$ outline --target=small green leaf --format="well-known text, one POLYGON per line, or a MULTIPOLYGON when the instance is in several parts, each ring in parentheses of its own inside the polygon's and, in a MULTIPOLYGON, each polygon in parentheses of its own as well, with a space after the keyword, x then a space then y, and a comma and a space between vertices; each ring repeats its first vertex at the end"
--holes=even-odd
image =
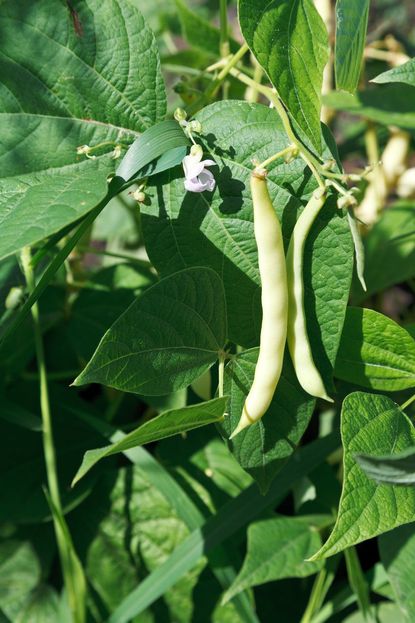
POLYGON ((412 86, 415 86, 415 58, 409 60, 405 63, 380 74, 371 80, 371 81, 379 84, 395 82, 402 83, 412 86))
POLYGON ((336 32, 335 55, 335 65, 336 85, 337 89, 348 91, 352 93, 356 90, 361 72, 363 53, 365 43, 369 12, 370 0, 337 0, 336 5, 336 32))
POLYGON ((181 433, 196 428, 219 421, 223 417, 226 406, 227 398, 224 397, 178 409, 167 411, 152 419, 111 445, 105 447, 87 451, 80 467, 72 482, 72 486, 76 484, 98 461, 105 457, 142 445, 181 433))
POLYGON ((337 520, 331 535, 323 546, 311 559, 314 560, 333 555, 346 548, 415 520, 415 487, 379 484, 368 478, 355 459, 355 454, 368 454, 372 455, 397 454, 415 444, 415 431, 411 422, 392 400, 384 396, 355 392, 346 397, 343 404, 341 419, 341 426, 344 454, 344 479, 337 520))
POLYGON ((335 367, 335 375, 341 379, 368 388, 387 391, 397 391, 410 388, 415 386, 415 341, 406 330, 391 319, 375 310, 349 307, 347 311, 335 367))
POLYGON ((415 114, 413 103, 415 96, 415 88, 410 86, 399 84, 391 84, 381 86, 358 92, 354 95, 343 92, 333 92, 323 97, 323 103, 329 107, 337 110, 341 110, 351 114, 360 116, 373 121, 387 126, 394 125, 404 129, 415 129, 415 114))
POLYGON ((328 35, 323 22, 312 0, 272 0, 264 4, 263 0, 239 0, 239 19, 242 32, 253 53, 268 75, 290 113, 317 150, 321 151, 322 144, 320 123, 321 91, 324 68, 329 58, 328 35))
POLYGON ((255 348, 244 352, 234 357, 225 368, 225 379, 224 390, 230 397, 228 408, 229 416, 220 424, 232 453, 241 465, 256 481, 262 492, 266 492, 275 476, 292 454, 300 440, 310 420, 316 400, 306 394, 299 385, 291 363, 287 356, 275 395, 267 412, 260 421, 244 430, 230 442, 227 439, 236 426, 240 418, 244 402, 252 384, 259 350, 255 348))
POLYGON ((74 380, 74 385, 96 382, 126 391, 148 395, 163 395, 187 386, 214 363, 226 340, 226 311, 222 281, 213 270, 206 268, 189 268, 169 276, 148 289, 125 311, 104 335, 93 356, 81 374, 74 380))
MULTIPOLYGON (((151 163, 167 152, 174 149, 188 146, 190 142, 177 122, 173 120, 165 120, 147 129, 130 147, 116 170, 116 175, 125 181, 129 180, 135 176, 151 163)), ((164 170, 159 164, 158 171, 164 170)), ((174 157, 178 152, 174 152, 174 157)))
POLYGON ((412 523, 398 528, 381 536, 378 540, 381 561, 384 566, 398 603, 404 615, 405 620, 409 623, 412 619, 415 611, 415 587, 414 583, 415 565, 415 524, 412 523))
POLYGON ((243 566, 234 582, 222 598, 225 603, 239 592, 248 588, 284 578, 306 577, 318 572, 323 566, 323 562, 307 562, 306 560, 315 549, 320 546, 321 540, 318 531, 314 525, 312 515, 307 525, 301 517, 281 517, 266 519, 251 524, 248 529, 248 538, 247 553, 243 566))
POLYGON ((365 454, 357 454, 355 458, 368 477, 379 483, 390 484, 411 485, 415 485, 415 448, 410 448, 398 454, 390 454, 382 456, 377 456, 365 454))

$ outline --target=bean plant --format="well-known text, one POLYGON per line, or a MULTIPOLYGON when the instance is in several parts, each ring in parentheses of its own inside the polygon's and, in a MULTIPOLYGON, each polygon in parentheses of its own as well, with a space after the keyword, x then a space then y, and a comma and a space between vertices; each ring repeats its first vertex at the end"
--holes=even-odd
POLYGON ((415 154, 415 15, 412 3, 372 0, 83 0, 0 0, 0 526, 0 623, 415 623, 415 154))

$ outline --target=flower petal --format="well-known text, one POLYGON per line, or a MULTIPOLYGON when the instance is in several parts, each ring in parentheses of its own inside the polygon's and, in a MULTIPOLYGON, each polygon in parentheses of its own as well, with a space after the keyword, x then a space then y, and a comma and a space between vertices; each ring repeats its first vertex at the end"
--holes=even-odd
POLYGON ((191 155, 191 154, 184 157, 182 163, 186 178, 189 179, 196 178, 203 169, 203 163, 200 163, 202 155, 191 155))
POLYGON ((203 185, 205 190, 213 191, 215 189, 216 183, 213 174, 209 171, 205 169, 199 174, 198 178, 199 182, 203 185))
POLYGON ((190 179, 186 178, 184 181, 184 185, 186 190, 190 192, 194 192, 198 193, 202 192, 206 189, 204 185, 200 182, 198 178, 196 177, 197 178, 190 179))
POLYGON ((200 163, 205 166, 203 167, 212 166, 216 166, 216 162, 212 160, 208 159, 205 160, 200 163))

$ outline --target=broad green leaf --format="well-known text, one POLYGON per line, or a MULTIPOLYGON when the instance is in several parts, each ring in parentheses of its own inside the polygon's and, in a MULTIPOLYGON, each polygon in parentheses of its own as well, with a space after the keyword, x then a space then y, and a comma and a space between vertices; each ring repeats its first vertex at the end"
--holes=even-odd
POLYGON ((415 59, 413 58, 405 63, 380 74, 371 80, 371 81, 379 84, 395 82, 402 83, 412 86, 415 86, 415 59))
MULTIPOLYGON (((227 301, 230 340, 247 347, 258 345, 261 320, 259 277, 256 246, 253 229, 252 203, 249 188, 249 177, 252 170, 252 158, 263 160, 287 146, 287 139, 277 112, 259 104, 252 105, 244 102, 224 101, 204 108, 197 116, 202 125, 206 152, 219 166, 211 169, 218 184, 214 193, 185 193, 182 170, 173 170, 157 179, 157 188, 151 191, 151 204, 141 206, 142 224, 147 251, 152 262, 161 274, 165 275, 190 266, 205 265, 215 270, 223 280, 227 301)), ((307 301, 313 344, 325 368, 325 376, 331 377, 331 368, 327 360, 334 361, 343 320, 352 270, 353 254, 350 234, 346 218, 341 216, 334 203, 328 202, 315 224, 306 249, 307 266, 312 268, 312 274, 307 269, 308 294, 307 301)), ((315 183, 300 158, 287 165, 281 160, 269 167, 268 185, 273 202, 282 223, 284 240, 287 245, 302 202, 306 201, 315 187, 315 183)))
POLYGON ((213 515, 230 497, 235 497, 244 489, 252 484, 252 479, 241 467, 218 435, 214 427, 208 429, 202 428, 193 431, 187 435, 163 440, 157 447, 157 455, 162 463, 177 475, 177 479, 186 481, 203 501, 205 505, 213 515))
MULTIPOLYGON (((315 400, 304 392, 299 385, 291 363, 287 357, 275 395, 268 411, 260 421, 244 430, 231 441, 227 441, 232 453, 241 465, 257 482, 262 492, 266 492, 275 476, 292 454, 304 433, 313 412, 315 400)), ((220 425, 226 441, 235 428, 241 416, 243 405, 252 384, 259 349, 255 348, 244 352, 234 357, 225 368, 224 392, 229 395, 228 415, 220 425)))
POLYGON ((336 361, 335 374, 340 379, 371 389, 390 391, 398 391, 415 386, 415 341, 404 328, 400 327, 396 322, 380 313, 373 310, 354 307, 348 307, 346 314, 345 321, 336 361))
POLYGON ((118 319, 105 334, 87 366, 75 381, 75 385, 96 382, 130 392, 152 395, 163 395, 187 386, 214 363, 226 340, 226 310, 222 282, 214 271, 208 268, 190 268, 171 275, 145 291, 118 319))
MULTIPOLYGON (((79 218, 94 207, 106 196, 108 189, 107 177, 115 169, 115 162, 108 153, 109 149, 92 161, 76 154, 77 146, 87 143, 94 145, 110 140, 114 143, 118 142, 119 131, 93 122, 23 113, 0 112, 0 155, 3 163, 0 181, 0 218, 2 225, 2 235, 0 243, 0 257, 8 256, 26 245, 35 243, 79 218)), ((125 135, 129 141, 136 135, 129 132, 125 135)))
POLYGON ((264 4, 263 0, 239 0, 239 19, 242 32, 250 48, 260 64, 264 68, 288 110, 316 149, 320 152, 322 146, 320 122, 321 91, 324 68, 329 58, 328 35, 323 22, 312 0, 272 0, 264 4))
MULTIPOLYGON (((183 130, 177 122, 173 120, 165 120, 149 128, 134 141, 120 163, 116 171, 116 175, 127 181, 135 176, 152 162, 167 152, 188 146, 190 142, 183 130)), ((158 163, 157 173, 165 169, 158 163)), ((177 163, 174 157, 176 151, 173 155, 174 167, 177 163)), ((185 155, 181 149, 179 153, 185 155)))
POLYGON ((29 542, 13 540, 8 540, 0 543, 0 609, 9 617, 13 619, 17 616, 19 611, 23 606, 31 592, 35 589, 41 577, 41 570, 39 561, 33 548, 29 542))
MULTIPOLYGON (((85 525, 95 527, 85 548, 86 571, 93 587, 105 606, 107 618, 124 598, 152 571, 163 563, 188 534, 188 529, 173 505, 155 486, 152 474, 138 466, 119 470, 117 474, 111 470, 105 479, 101 480, 94 494, 87 503, 72 515, 71 531, 82 541, 85 525), (101 509, 101 514, 97 518, 97 507, 101 509)), ((164 620, 180 623, 190 623, 199 615, 200 601, 194 592, 200 590, 210 595, 209 613, 219 598, 220 588, 211 575, 202 557, 196 566, 179 580, 173 590, 167 590, 163 595, 163 599, 156 603, 142 615, 129 620, 135 623, 157 623, 164 620)), ((212 613, 212 623, 224 621, 239 623, 255 619, 243 619, 236 614, 233 604, 225 608, 219 608, 220 612, 212 613)))
POLYGON ((415 520, 415 487, 379 484, 368 478, 357 462, 355 454, 381 455, 386 454, 397 454, 415 444, 415 429, 407 417, 390 398, 380 395, 355 392, 346 397, 343 404, 341 419, 341 427, 344 455, 344 473, 343 488, 338 511, 338 518, 330 536, 324 545, 311 559, 314 560, 333 555, 346 548, 410 522, 415 520))
POLYGON ((388 125, 395 125, 404 129, 415 129, 415 113, 412 102, 415 96, 415 88, 410 86, 399 84, 392 84, 381 86, 358 92, 354 95, 342 92, 333 92, 323 97, 323 103, 332 109, 345 111, 353 115, 357 115, 381 124, 388 125))
POLYGON ((413 581, 415 570, 415 535, 414 524, 410 524, 400 527, 392 531, 380 536, 378 541, 380 557, 383 564, 392 587, 398 604, 404 616, 404 620, 408 622, 412 620, 415 609, 415 589, 413 581))
POLYGON ((62 606, 60 602, 59 597, 55 589, 48 585, 44 584, 39 584, 32 592, 29 596, 26 602, 18 614, 13 620, 13 623, 55 623, 59 621, 63 623, 62 614, 62 606))
MULTIPOLYGON (((143 473, 146 480, 151 486, 153 490, 157 490, 170 505, 177 516, 186 525, 189 530, 195 530, 204 523, 204 515, 174 477, 159 460, 155 459, 151 453, 140 446, 122 452, 143 473)), ((212 472, 212 478, 218 486, 239 493, 242 483, 249 483, 249 477, 244 473, 219 439, 215 438, 198 453, 203 460, 206 453, 206 459, 212 472)), ((216 552, 223 563, 219 566, 214 555, 211 565, 212 571, 224 590, 230 585, 236 576, 234 565, 239 566, 239 556, 235 549, 227 543, 226 551, 220 545, 216 552)), ((85 407, 82 403, 74 405, 72 413, 114 443, 126 435, 118 430, 101 419, 85 411, 85 407)), ((158 454, 163 453, 162 459, 165 464, 165 451, 166 445, 171 447, 171 456, 181 465, 185 464, 183 457, 187 456, 187 444, 196 437, 197 446, 199 449, 198 428, 189 435, 167 439, 158 445, 158 454)), ((249 598, 246 593, 241 593, 233 602, 234 608, 240 615, 244 623, 258 623, 249 598)), ((199 456, 195 456, 195 464, 199 466, 199 456)), ((206 439, 207 429, 203 429, 203 438, 206 439)), ((197 494, 201 495, 198 489, 197 494)))
POLYGON ((354 289, 355 298, 358 300, 371 295, 395 284, 400 283, 415 276, 415 202, 401 201, 392 205, 389 209, 385 210, 381 218, 373 227, 364 240, 365 252, 365 274, 367 286, 367 294, 363 293, 359 287, 354 289))
MULTIPOLYGON (((220 30, 214 26, 209 22, 189 8, 184 0, 174 0, 181 25, 184 38, 190 45, 207 53, 216 58, 220 52, 220 30)), ((235 53, 239 48, 238 43, 231 39, 230 42, 231 53, 235 53)), ((188 0, 187 3, 190 4, 188 0)))
POLYGON ((335 65, 336 85, 337 89, 348 91, 353 93, 357 88, 361 71, 363 54, 366 36, 369 12, 370 0, 337 0, 336 5, 336 30, 335 53, 335 65))
POLYGON ((227 397, 212 400, 207 402, 165 412, 150 420, 110 446, 87 451, 80 467, 73 480, 73 486, 100 460, 105 457, 128 450, 132 448, 152 442, 202 426, 216 422, 222 419, 226 407, 227 397))
POLYGON ((41 583, 42 577, 42 571, 39 559, 32 544, 28 541, 19 541, 12 539, 0 542, 0 620, 3 621, 1 614, 8 615, 5 621, 15 623, 55 623, 59 620, 59 602, 58 595, 52 587, 41 583))
POLYGON ((162 595, 182 577, 189 569, 193 568, 202 555, 208 553, 257 516, 271 506, 275 507, 285 496, 295 481, 303 476, 322 462, 337 446, 337 439, 333 436, 328 436, 299 451, 295 459, 277 476, 268 493, 264 497, 259 493, 256 485, 251 486, 224 506, 199 529, 193 532, 180 544, 163 564, 152 572, 111 614, 108 623, 128 623, 130 619, 144 610, 162 595))
POLYGON ((368 477, 379 483, 390 484, 411 485, 415 485, 415 448, 412 447, 397 454, 390 454, 382 456, 378 456, 365 454, 357 454, 355 458, 368 477))
POLYGON ((396 604, 388 602, 382 602, 372 608, 370 612, 371 619, 369 619, 361 613, 357 612, 342 619, 342 623, 367 623, 370 621, 376 621, 376 623, 407 623, 403 617, 400 609, 396 604))
POLYGON ((1 74, 0 85, 0 135, 2 166, 0 182, 0 221, 2 225, 0 257, 4 257, 57 231, 89 211, 104 198, 107 192, 107 178, 117 166, 111 155, 116 143, 126 147, 142 131, 165 116, 166 100, 155 40, 139 12, 128 3, 121 3, 116 0, 88 0, 77 7, 82 36, 76 33, 71 13, 62 1, 54 5, 52 20, 50 0, 41 0, 34 5, 30 0, 23 0, 17 4, 11 0, 5 0, 0 7, 1 74), (86 144, 95 147, 96 160, 91 160, 76 153, 76 147, 86 144))
POLYGON ((305 562, 316 548, 320 546, 321 540, 317 529, 312 523, 312 516, 308 525, 299 517, 281 517, 266 519, 251 524, 248 529, 248 537, 247 554, 242 567, 234 583, 224 595, 224 601, 228 601, 236 594, 244 589, 284 578, 301 577, 306 577, 319 571, 324 565, 320 562, 305 562))
POLYGON ((155 277, 150 271, 132 263, 123 263, 101 269, 91 276, 72 305, 70 318, 64 330, 82 362, 86 362, 92 355, 104 333, 127 308, 133 302, 135 297, 155 281, 155 277))

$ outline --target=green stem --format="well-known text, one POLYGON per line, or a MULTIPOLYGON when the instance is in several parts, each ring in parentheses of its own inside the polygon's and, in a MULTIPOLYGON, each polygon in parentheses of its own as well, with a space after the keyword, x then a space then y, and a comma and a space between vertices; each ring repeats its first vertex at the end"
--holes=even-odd
POLYGON ((403 403, 400 407, 401 410, 404 410, 414 402, 415 402, 415 393, 413 396, 409 398, 406 402, 403 403))
POLYGON ((227 0, 220 0, 220 54, 222 58, 227 57, 230 53, 228 26, 227 0))
MULTIPOLYGON (((34 303, 31 311, 33 320, 36 356, 39 374, 41 415, 42 416, 43 441, 48 484, 52 501, 57 508, 61 510, 61 503, 58 483, 55 452, 53 440, 51 416, 49 399, 46 368, 42 336, 41 332, 38 303, 34 303)), ((35 283, 33 271, 31 265, 31 253, 29 247, 24 247, 21 253, 22 266, 29 292, 32 293, 35 288, 35 283)))
POLYGON ((358 605, 364 620, 371 623, 375 623, 372 616, 369 592, 369 587, 361 568, 359 559, 355 548, 353 546, 346 549, 344 552, 349 583, 357 598, 358 605))
MULTIPOLYGON (((38 303, 34 302, 31 311, 33 322, 33 326, 36 356, 39 376, 40 400, 42 427, 43 447, 48 487, 48 494, 52 507, 57 510, 53 514, 54 529, 61 563, 65 587, 75 622, 80 623, 84 621, 85 603, 80 594, 77 599, 71 599, 77 582, 69 556, 66 536, 56 516, 63 517, 63 513, 59 488, 55 450, 53 436, 52 420, 48 387, 48 381, 38 303)), ((31 254, 30 247, 24 247, 21 252, 21 263, 29 292, 33 293, 35 289, 35 279, 31 262, 31 254)))
POLYGON ((280 151, 259 164, 257 168, 261 169, 265 168, 270 164, 276 160, 292 152, 298 151, 296 145, 289 145, 289 146, 280 151))
POLYGON ((246 43, 233 55, 232 55, 223 67, 217 77, 209 86, 204 93, 188 110, 188 114, 191 115, 198 110, 203 105, 211 100, 215 96, 221 85, 226 78, 232 71, 235 66, 243 57, 249 49, 248 45, 246 43))
POLYGON ((231 75, 246 85, 257 89, 257 91, 266 97, 274 106, 282 122, 285 131, 291 143, 297 146, 300 155, 309 167, 321 188, 325 188, 325 185, 320 175, 321 169, 321 164, 318 160, 297 138, 292 130, 290 121, 287 113, 277 93, 268 87, 257 83, 247 75, 232 66, 228 71, 231 75))
POLYGON ((312 620, 312 618, 317 609, 317 605, 321 600, 321 595, 325 586, 326 580, 327 572, 324 567, 319 573, 316 578, 313 585, 308 603, 300 622, 301 623, 310 623, 312 620))

